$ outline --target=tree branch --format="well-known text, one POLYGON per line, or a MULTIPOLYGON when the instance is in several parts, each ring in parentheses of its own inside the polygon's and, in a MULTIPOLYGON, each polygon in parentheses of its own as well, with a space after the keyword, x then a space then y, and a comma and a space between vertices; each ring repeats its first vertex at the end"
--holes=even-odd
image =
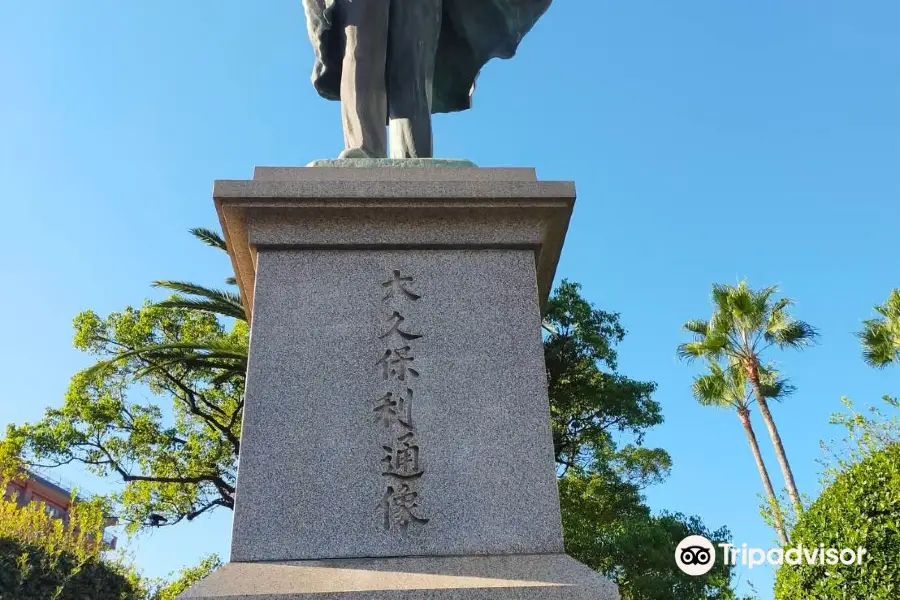
POLYGON ((233 509, 233 502, 229 502, 223 499, 217 499, 212 501, 205 506, 186 515, 185 518, 190 521, 196 518, 205 512, 217 506, 224 506, 233 509))
POLYGON ((213 483, 220 491, 225 490, 230 494, 234 494, 235 488, 226 483, 219 475, 209 475, 189 477, 165 477, 147 476, 125 475, 122 477, 126 482, 139 481, 161 483, 167 483, 186 484, 208 482, 213 483))

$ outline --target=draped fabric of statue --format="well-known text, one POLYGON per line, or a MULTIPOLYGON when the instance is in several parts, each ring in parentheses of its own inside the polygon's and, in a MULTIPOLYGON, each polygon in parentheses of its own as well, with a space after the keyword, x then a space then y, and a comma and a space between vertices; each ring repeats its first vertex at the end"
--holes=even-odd
MULTIPOLYGON (((492 58, 512 58, 522 39, 549 7, 551 0, 443 0, 441 32, 435 62, 432 105, 432 112, 439 113, 465 110, 471 107, 471 96, 477 76, 483 66, 492 58)), ((314 86, 322 97, 332 100, 340 100, 341 74, 344 51, 342 31, 335 9, 336 0, 303 0, 309 32, 316 58, 312 78, 314 86)))

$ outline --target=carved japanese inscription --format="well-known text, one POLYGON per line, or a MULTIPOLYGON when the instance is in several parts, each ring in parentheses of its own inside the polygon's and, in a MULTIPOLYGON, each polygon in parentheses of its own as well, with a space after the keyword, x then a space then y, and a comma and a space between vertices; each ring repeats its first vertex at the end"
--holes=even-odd
POLYGON ((408 304, 420 300, 421 296, 412 291, 413 278, 394 269, 389 279, 381 284, 384 289, 382 304, 385 308, 384 326, 378 338, 384 349, 374 366, 383 388, 374 402, 374 422, 385 429, 380 473, 384 480, 384 492, 378 503, 385 531, 397 528, 404 530, 411 524, 422 525, 430 521, 422 515, 417 484, 425 473, 420 461, 421 450, 413 417, 414 390, 420 374, 415 365, 415 344, 419 343, 424 335, 410 331, 403 313, 408 304))

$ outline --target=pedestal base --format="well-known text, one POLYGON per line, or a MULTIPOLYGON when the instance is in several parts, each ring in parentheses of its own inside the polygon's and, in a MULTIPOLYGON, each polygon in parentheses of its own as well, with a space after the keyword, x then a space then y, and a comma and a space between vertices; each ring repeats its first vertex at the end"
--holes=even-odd
POLYGON ((619 600, 616 586, 584 565, 563 554, 529 555, 431 557, 245 563, 229 563, 179 596, 179 600, 508 600, 619 600))

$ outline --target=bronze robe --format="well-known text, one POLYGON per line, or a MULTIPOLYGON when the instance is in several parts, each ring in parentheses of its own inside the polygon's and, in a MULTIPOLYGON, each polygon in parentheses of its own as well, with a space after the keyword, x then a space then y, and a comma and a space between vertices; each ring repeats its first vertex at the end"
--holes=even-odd
MULTIPOLYGON (((460 111, 470 108, 475 81, 482 67, 492 58, 511 58, 523 38, 548 8, 552 0, 443 0, 442 25, 436 57, 433 90, 432 112, 437 113, 460 111)), ((340 23, 336 22, 335 0, 303 0, 309 34, 316 57, 312 78, 315 89, 326 99, 339 100, 341 75, 344 50, 340 23)))

